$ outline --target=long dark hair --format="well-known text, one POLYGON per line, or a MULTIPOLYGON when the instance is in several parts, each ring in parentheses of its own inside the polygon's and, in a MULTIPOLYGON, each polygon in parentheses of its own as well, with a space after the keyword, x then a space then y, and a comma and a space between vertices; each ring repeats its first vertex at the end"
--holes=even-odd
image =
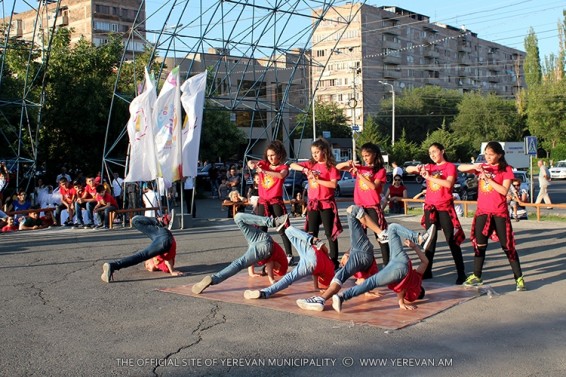
POLYGON ((445 147, 441 144, 437 142, 433 142, 429 147, 430 150, 430 147, 435 147, 441 151, 442 151, 442 154, 445 161, 449 161, 448 160, 445 150, 445 147))
MULTIPOLYGON (((335 158, 332 152, 332 149, 330 144, 326 139, 322 138, 317 138, 311 145, 311 147, 316 147, 320 150, 324 157, 326 161, 325 163, 328 168, 330 168, 336 164, 335 158)), ((311 155, 310 162, 314 164, 317 163, 311 155)))
POLYGON ((365 151, 374 155, 373 165, 373 169, 372 170, 374 174, 378 171, 383 168, 384 162, 379 146, 373 143, 369 142, 364 144, 360 147, 361 151, 365 151))
POLYGON ((492 151, 500 156, 498 163, 498 170, 501 171, 505 170, 509 165, 506 161, 505 156, 505 152, 503 148, 499 142, 493 141, 489 141, 491 142, 488 142, 484 150, 491 149, 492 151))

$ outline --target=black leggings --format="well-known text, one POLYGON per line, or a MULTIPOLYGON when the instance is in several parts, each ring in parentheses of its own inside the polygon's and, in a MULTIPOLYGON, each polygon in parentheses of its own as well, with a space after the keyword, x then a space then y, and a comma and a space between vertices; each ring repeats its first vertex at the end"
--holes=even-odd
MULTIPOLYGON (((445 211, 437 211, 437 228, 442 228, 444 234, 452 255, 456 268, 458 278, 463 279, 466 277, 464 264, 461 247, 455 242, 454 235, 454 227, 449 212, 445 211)), ((423 275, 423 278, 432 278, 432 273, 433 259, 435 254, 438 232, 435 232, 432 236, 432 240, 428 249, 425 253, 429 261, 427 268, 423 275)), ((427 230, 431 226, 430 215, 430 211, 425 210, 425 221, 427 230)))
MULTIPOLYGON (((511 252, 507 247, 507 238, 506 234, 507 226, 512 226, 507 223, 509 219, 502 217, 493 216, 491 226, 488 232, 489 235, 494 228, 500 243, 501 247, 505 253, 511 266, 515 279, 516 279, 522 276, 522 272, 518 255, 515 251, 513 257, 511 252)), ((478 215, 475 219, 475 235, 477 244, 477 248, 474 260, 474 275, 481 278, 488 241, 488 237, 482 233, 487 220, 487 215, 478 215)))
POLYGON ((334 225, 334 219, 335 215, 332 207, 327 209, 313 211, 309 210, 308 213, 308 233, 318 238, 320 223, 324 226, 325 233, 329 246, 329 256, 336 266, 338 266, 338 239, 332 240, 332 232, 334 225))
MULTIPOLYGON (((284 229, 280 229, 279 233, 282 239, 283 245, 287 256, 293 256, 291 243, 284 231, 284 229)), ((282 216, 284 213, 283 208, 278 204, 269 204, 269 213, 277 217, 282 216)), ((260 216, 265 216, 266 211, 264 205, 258 203, 257 210, 257 214, 260 216)), ((260 227, 263 231, 267 232, 268 227, 260 227)))

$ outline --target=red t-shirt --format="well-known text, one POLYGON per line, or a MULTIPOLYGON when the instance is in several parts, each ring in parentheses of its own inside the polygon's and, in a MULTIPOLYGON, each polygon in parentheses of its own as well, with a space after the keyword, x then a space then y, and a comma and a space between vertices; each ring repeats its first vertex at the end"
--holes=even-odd
POLYGON ((365 207, 376 206, 381 202, 381 194, 383 186, 386 182, 386 172, 384 168, 380 169, 375 173, 373 173, 373 167, 357 165, 356 168, 358 169, 356 179, 354 191, 354 203, 359 206, 365 207), (372 182, 378 181, 382 184, 375 190, 370 188, 361 177, 362 175, 372 182))
MULTIPOLYGON (((478 183, 478 187, 477 210, 480 212, 493 214, 504 215, 508 210, 507 206, 506 195, 502 195, 495 190, 489 183, 479 178, 478 183)), ((502 184, 505 179, 511 180, 515 178, 511 166, 509 166, 503 171, 499 171, 498 165, 481 164, 486 174, 490 174, 492 179, 498 184, 502 184)), ((478 175, 481 173, 477 172, 475 173, 478 175)))
MULTIPOLYGON (((434 205, 439 210, 448 210, 449 206, 452 201, 452 189, 440 185, 427 180, 426 182, 427 188, 425 200, 425 204, 434 205)), ((439 165, 435 164, 426 164, 425 169, 432 177, 445 180, 449 177, 456 177, 457 173, 455 165, 449 162, 444 163, 439 165)))
POLYGON ((283 276, 287 273, 288 267, 288 262, 287 257, 284 251, 278 243, 273 242, 272 253, 270 257, 260 261, 256 263, 260 266, 262 266, 271 261, 279 264, 280 268, 275 268, 275 264, 273 271, 275 275, 279 276, 283 276))
POLYGON ((410 261, 409 262, 409 271, 407 275, 398 283, 389 284, 387 287, 397 293, 403 291, 401 290, 406 290, 404 298, 409 302, 417 300, 421 292, 422 280, 422 275, 414 270, 410 261))
POLYGON ((0 232, 5 233, 16 231, 18 230, 18 226, 16 225, 5 225, 0 231, 0 232))
MULTIPOLYGON (((319 178, 326 181, 334 180, 338 181, 341 175, 334 165, 329 168, 325 163, 312 163, 309 161, 298 164, 311 170, 319 172, 319 178)), ((308 183, 308 196, 309 200, 329 200, 334 198, 334 189, 319 185, 316 179, 310 179, 308 183)), ((321 208, 327 208, 328 206, 324 206, 321 208)))
POLYGON ((75 187, 68 188, 64 186, 61 186, 59 190, 61 195, 62 201, 70 204, 71 203, 73 202, 76 196, 76 192, 74 188, 75 187))
POLYGON ((91 195, 93 197, 91 198, 96 198, 97 194, 96 190, 96 186, 91 186, 87 184, 85 187, 85 191, 91 195))
POLYGON ((371 265, 367 270, 363 271, 356 272, 353 276, 357 279, 366 279, 374 275, 378 272, 378 267, 374 257, 371 265))
POLYGON ((93 197, 91 193, 85 188, 80 192, 76 192, 77 196, 77 198, 86 199, 90 199, 93 197))
POLYGON ((270 200, 274 198, 281 197, 283 196, 283 187, 284 179, 277 178, 273 176, 264 173, 263 170, 267 170, 276 172, 280 173, 288 169, 287 165, 281 164, 273 168, 271 166, 268 162, 264 161, 260 161, 258 164, 263 171, 259 173, 260 181, 258 187, 259 197, 265 200, 270 200))
POLYGON ((102 204, 103 201, 104 203, 105 204, 109 204, 115 207, 116 208, 118 208, 118 205, 115 199, 112 195, 111 196, 107 190, 104 195, 104 196, 99 195, 101 194, 97 194, 96 198, 97 202, 102 204))
POLYGON ((175 260, 176 252, 176 242, 174 238, 173 238, 171 246, 168 251, 153 258, 155 263, 156 268, 164 272, 168 273, 170 272, 165 262, 167 260, 170 264, 173 269, 175 260))
MULTIPOLYGON (((404 191, 408 188, 402 184, 398 187, 397 187, 393 184, 389 186, 389 196, 392 197, 403 197, 403 191, 404 191)), ((390 208, 392 208, 394 203, 392 200, 389 204, 390 208)))
POLYGON ((316 258, 316 265, 312 274, 313 275, 318 277, 318 282, 320 286, 324 287, 328 287, 335 275, 334 264, 330 257, 325 252, 318 249, 313 245, 312 247, 315 252, 316 258))

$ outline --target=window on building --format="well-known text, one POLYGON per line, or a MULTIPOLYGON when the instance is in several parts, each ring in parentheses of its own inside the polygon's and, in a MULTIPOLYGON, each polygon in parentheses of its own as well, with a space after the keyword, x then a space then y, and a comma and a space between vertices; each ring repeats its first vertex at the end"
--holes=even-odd
POLYGON ((266 82, 259 82, 248 80, 239 80, 238 84, 239 88, 239 95, 247 97, 266 97, 266 82))
POLYGON ((240 110, 235 112, 236 116, 236 122, 235 122, 238 127, 258 127, 265 128, 267 125, 267 113, 264 111, 254 111, 252 110, 248 111, 244 111, 240 110))

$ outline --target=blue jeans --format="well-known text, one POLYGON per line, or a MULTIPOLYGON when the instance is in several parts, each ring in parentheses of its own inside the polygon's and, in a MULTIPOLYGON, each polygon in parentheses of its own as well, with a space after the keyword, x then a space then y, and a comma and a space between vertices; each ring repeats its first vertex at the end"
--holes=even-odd
POLYGON ((271 256, 273 248, 273 240, 271 236, 256 226, 266 226, 270 227, 274 226, 274 218, 264 217, 246 213, 237 213, 234 219, 247 241, 249 246, 244 255, 234 261, 228 266, 219 272, 211 276, 213 285, 218 284, 236 274, 240 271, 254 264, 271 256))
POLYGON ((301 258, 298 264, 293 270, 289 272, 280 280, 269 287, 261 290, 265 293, 266 298, 286 288, 294 282, 306 276, 312 275, 313 272, 316 266, 316 254, 311 244, 313 236, 290 225, 285 231, 285 233, 301 258))
POLYGON ((350 232, 350 245, 351 243, 350 255, 346 265, 336 272, 332 282, 341 285, 349 278, 358 272, 368 270, 372 265, 374 258, 374 250, 373 246, 364 230, 362 225, 356 216, 360 216, 365 213, 364 208, 355 205, 351 207, 351 213, 347 213, 350 232))
POLYGON ((393 223, 388 225, 387 231, 388 235, 391 258, 388 264, 376 274, 368 278, 361 284, 348 289, 342 295, 345 301, 354 297, 370 291, 377 287, 400 282, 408 273, 408 268, 409 258, 406 252, 403 248, 403 239, 409 239, 417 244, 419 233, 410 230, 398 224, 393 223))
POLYGON ((87 211, 87 219, 86 223, 88 224, 92 224, 93 222, 92 215, 92 211, 90 212, 88 211, 88 207, 89 203, 82 203, 75 202, 75 213, 79 224, 85 224, 85 222, 83 219, 82 209, 85 208, 87 211))
POLYGON ((95 214, 96 218, 98 219, 99 223, 104 223, 104 226, 108 228, 109 226, 109 212, 115 211, 117 208, 113 206, 108 206, 110 207, 106 207, 103 211, 98 210, 95 214))
POLYGON ((153 241, 146 248, 128 257, 110 263, 111 268, 113 271, 132 266, 141 263, 154 257, 169 251, 173 241, 173 236, 169 230, 158 225, 158 221, 154 218, 137 215, 132 220, 132 226, 149 237, 153 241))

